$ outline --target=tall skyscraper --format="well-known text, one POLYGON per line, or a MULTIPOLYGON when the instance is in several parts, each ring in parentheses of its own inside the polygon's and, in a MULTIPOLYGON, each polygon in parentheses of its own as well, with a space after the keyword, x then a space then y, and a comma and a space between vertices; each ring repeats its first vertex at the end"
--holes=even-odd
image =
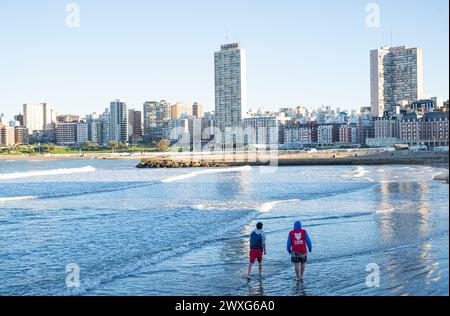
POLYGON ((100 115, 99 119, 101 123, 101 132, 99 136, 98 137, 99 143, 104 145, 108 145, 109 141, 111 140, 110 137, 111 114, 108 108, 106 108, 104 112, 100 115))
POLYGON ((126 144, 128 143, 128 115, 127 106, 125 102, 121 102, 119 99, 110 103, 110 128, 109 132, 111 141, 115 141, 119 143, 126 144))
POLYGON ((52 129, 52 123, 56 121, 56 114, 54 110, 46 103, 39 103, 35 104, 23 104, 24 125, 29 131, 30 134, 34 131, 43 131, 52 129))
POLYGON ((203 118, 204 114, 204 109, 203 105, 202 105, 197 102, 195 102, 192 106, 192 114, 195 118, 199 118, 199 119, 203 118))
POLYGON ((222 45, 220 51, 215 53, 215 126, 221 131, 222 135, 221 139, 215 139, 216 143, 223 144, 235 144, 239 141, 234 133, 242 130, 242 125, 243 111, 247 108, 246 81, 246 59, 245 50, 241 48, 239 43, 228 44, 222 45), (234 130, 233 135, 224 132, 234 130))
POLYGON ((371 102, 372 114, 375 118, 383 116, 385 110, 390 110, 398 104, 407 102, 408 103, 421 99, 423 95, 423 54, 421 48, 408 48, 405 46, 398 47, 383 47, 376 50, 372 50, 370 54, 371 80, 371 102))
POLYGON ((160 141, 163 137, 163 130, 164 126, 171 118, 171 104, 163 100, 160 102, 153 101, 151 102, 145 102, 143 107, 144 117, 144 141, 149 144, 155 141, 160 141))
POLYGON ((87 114, 85 119, 88 126, 88 140, 92 142, 93 144, 102 145, 104 140, 103 133, 104 114, 100 115, 99 114, 94 112, 94 113, 88 115, 87 114))
POLYGON ((23 128, 24 124, 24 116, 21 114, 17 114, 19 115, 14 116, 14 120, 18 121, 23 128))
POLYGON ((130 133, 131 142, 136 143, 142 141, 143 134, 142 127, 142 111, 138 111, 136 110, 133 109, 129 110, 129 123, 130 133))

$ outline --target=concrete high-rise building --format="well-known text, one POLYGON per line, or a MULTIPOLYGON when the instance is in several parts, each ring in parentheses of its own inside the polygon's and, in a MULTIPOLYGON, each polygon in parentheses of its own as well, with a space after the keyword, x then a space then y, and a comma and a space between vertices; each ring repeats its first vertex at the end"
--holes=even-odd
POLYGON ((193 106, 191 105, 187 105, 181 102, 177 102, 171 106, 171 118, 176 120, 189 117, 193 115, 193 106))
POLYGON ((254 116, 252 117, 244 118, 244 134, 245 144, 250 145, 279 145, 279 129, 278 131, 279 122, 275 116, 254 116))
POLYGON ((103 131, 103 121, 99 119, 95 119, 95 120, 88 122, 88 140, 95 144, 101 145, 104 144, 103 131))
POLYGON ((239 142, 243 142, 243 136, 235 133, 242 133, 242 129, 243 111, 247 108, 246 81, 246 59, 245 50, 241 48, 239 43, 228 44, 222 45, 220 51, 215 53, 215 127, 222 133, 221 137, 216 136, 215 142, 219 144, 234 145, 239 142))
POLYGON ((115 141, 122 144, 128 144, 128 112, 126 103, 119 100, 117 100, 110 103, 110 128, 109 132, 111 141, 115 141))
POLYGON ((21 113, 19 114, 15 116, 14 115, 14 120, 18 121, 19 122, 21 127, 25 126, 24 125, 24 117, 21 113))
POLYGON ((335 124, 322 124, 318 126, 317 133, 317 143, 322 146, 331 145, 334 143, 339 141, 339 125, 335 124))
POLYGON ((29 133, 27 128, 21 127, 15 127, 14 133, 15 135, 15 144, 20 145, 25 145, 29 144, 29 133))
POLYGON ((80 145, 83 144, 87 143, 89 139, 89 124, 86 122, 78 122, 77 125, 77 134, 76 143, 80 145))
POLYGON ((0 146, 11 146, 15 144, 15 129, 12 127, 7 126, 0 124, 0 146))
POLYGON ((142 141, 143 136, 142 125, 142 111, 139 111, 132 109, 130 110, 129 111, 129 125, 130 131, 129 135, 132 143, 137 143, 141 141, 142 141))
POLYGON ((100 115, 99 119, 101 123, 101 131, 100 135, 98 135, 99 144, 108 145, 109 141, 111 140, 110 137, 110 130, 111 114, 108 108, 106 109, 105 109, 104 113, 100 115))
POLYGON ((86 115, 85 120, 88 126, 88 140, 92 142, 94 144, 99 144, 101 143, 99 137, 101 133, 102 126, 102 122, 100 120, 100 116, 98 113, 94 112, 94 113, 86 115))
POLYGON ((163 130, 168 121, 171 119, 171 104, 163 100, 159 102, 154 101, 150 102, 145 102, 143 107, 144 123, 144 141, 149 144, 155 141, 158 141, 162 139, 164 135, 163 130))
POLYGON ((359 141, 358 136, 359 136, 359 132, 357 124, 344 124, 339 127, 339 143, 344 144, 358 144, 359 141))
POLYGON ((55 133, 56 139, 56 143, 60 145, 65 145, 72 146, 77 144, 80 145, 85 144, 88 140, 88 126, 89 126, 87 122, 72 122, 68 123, 61 123, 56 126, 55 133))
POLYGON ((283 127, 283 141, 284 145, 288 148, 300 148, 306 145, 310 145, 318 143, 318 126, 317 122, 310 122, 306 124, 294 124, 290 123, 283 127))
POLYGON ((189 133, 190 149, 193 151, 200 151, 202 147, 202 120, 197 118, 190 118, 188 121, 189 129, 189 133))
POLYGON ((39 103, 35 104, 23 104, 24 125, 29 131, 30 134, 34 131, 46 131, 52 129, 52 123, 56 121, 56 112, 46 103, 39 103))
POLYGON ((409 103, 423 98, 423 53, 421 48, 408 48, 404 46, 399 47, 384 47, 370 52, 371 82, 371 104, 372 114, 375 118, 383 116, 385 110, 390 110, 398 104, 405 103, 409 103))
POLYGON ((210 141, 213 139, 214 135, 214 114, 210 112, 205 112, 202 118, 202 140, 205 141, 210 141))
POLYGON ((195 118, 199 118, 199 119, 203 118, 204 114, 204 109, 203 105, 202 105, 197 102, 195 102, 192 106, 192 114, 195 118))
POLYGON ((72 123, 64 123, 58 124, 55 130, 56 139, 56 143, 59 145, 69 145, 67 146, 75 145, 77 142, 77 124, 79 123, 74 122, 72 123))

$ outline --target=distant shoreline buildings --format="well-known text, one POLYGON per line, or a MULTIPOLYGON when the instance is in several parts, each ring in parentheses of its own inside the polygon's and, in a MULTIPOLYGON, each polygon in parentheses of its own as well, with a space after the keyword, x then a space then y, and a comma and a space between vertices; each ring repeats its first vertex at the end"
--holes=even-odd
POLYGON ((281 149, 359 147, 388 147, 397 144, 432 147, 449 145, 449 102, 437 97, 423 99, 423 60, 421 48, 385 47, 370 51, 370 78, 371 106, 348 112, 339 107, 323 106, 316 109, 309 109, 305 106, 285 107, 276 112, 259 110, 246 112, 247 105, 246 78, 246 53, 239 43, 223 44, 214 56, 215 96, 215 112, 205 112, 202 103, 186 104, 179 101, 172 104, 165 100, 144 102, 141 109, 131 108, 121 100, 112 101, 102 114, 94 113, 82 117, 71 114, 59 114, 47 103, 23 104, 23 114, 17 115, 12 119, 0 114, 0 146, 26 145, 32 143, 48 143, 71 146, 83 146, 89 143, 94 146, 108 146, 112 143, 153 145, 160 140, 167 139, 175 146, 181 147, 185 150, 200 150, 204 147, 231 150, 245 146, 268 147, 281 149))

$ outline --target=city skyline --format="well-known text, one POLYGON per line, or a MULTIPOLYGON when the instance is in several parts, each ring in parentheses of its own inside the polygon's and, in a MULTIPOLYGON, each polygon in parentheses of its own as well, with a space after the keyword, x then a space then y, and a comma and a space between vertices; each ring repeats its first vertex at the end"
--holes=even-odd
MULTIPOLYGON (((366 1, 354 1, 344 4, 330 3, 320 11, 312 4, 287 1, 285 7, 251 3, 241 5, 235 19, 225 19, 230 9, 223 6, 209 6, 201 2, 193 2, 190 6, 177 2, 172 3, 201 18, 192 23, 187 20, 185 30, 178 33, 174 30, 181 25, 176 20, 180 13, 169 5, 153 3, 153 12, 173 13, 175 26, 153 32, 147 23, 133 21, 142 15, 127 8, 122 13, 130 25, 117 25, 101 12, 101 1, 96 4, 78 1, 81 11, 81 21, 79 29, 67 28, 64 24, 66 2, 24 6, 2 3, 1 17, 5 26, 17 28, 22 37, 18 38, 7 34, 0 35, 8 50, 0 53, 0 60, 5 61, 4 71, 0 76, 0 83, 4 90, 0 111, 12 115, 18 114, 23 103, 46 102, 62 113, 76 112, 82 114, 91 112, 92 107, 99 110, 107 106, 111 100, 118 98, 127 102, 129 108, 138 108, 147 100, 161 100, 182 101, 188 104, 200 102, 208 112, 214 109, 214 66, 211 61, 220 44, 237 40, 246 48, 248 58, 248 106, 244 111, 261 107, 272 110, 282 107, 301 105, 314 106, 329 105, 352 109, 370 105, 370 92, 369 51, 384 46, 404 45, 424 48, 424 97, 439 96, 448 99, 448 27, 448 2, 436 1, 409 6, 403 0, 392 4, 386 1, 378 1, 380 12, 380 27, 371 28, 366 26, 366 1), (209 30, 199 34, 200 27, 214 16, 212 9, 218 10, 217 23, 209 30), (280 27, 271 22, 262 26, 259 18, 268 16, 272 8, 273 17, 280 18, 280 27), (309 13, 322 17, 334 26, 330 28, 311 20, 309 13), (416 23, 419 16, 434 16, 433 23, 416 23), (122 40, 123 48, 109 53, 110 44, 122 40), (36 27, 23 19, 37 16, 45 19, 31 19, 36 27), (281 37, 278 26, 287 32, 281 37), (98 35, 108 35, 95 43, 98 35), (319 44, 312 36, 322 38, 319 44), (194 13, 200 7, 204 9, 201 13, 194 13), (127 37, 135 29, 136 36, 127 37), (298 13, 296 22, 291 19, 298 13), (156 45, 157 49, 145 50, 156 45)), ((119 4, 108 5, 113 19, 123 7, 119 4)))

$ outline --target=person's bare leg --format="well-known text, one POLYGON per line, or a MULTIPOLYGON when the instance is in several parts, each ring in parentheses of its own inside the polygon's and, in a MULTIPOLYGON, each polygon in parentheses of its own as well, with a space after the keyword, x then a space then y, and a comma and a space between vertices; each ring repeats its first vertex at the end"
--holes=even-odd
POLYGON ((295 263, 295 270, 297 278, 297 280, 300 280, 300 274, 299 267, 299 263, 295 263))
POLYGON ((263 267, 262 262, 259 262, 259 274, 260 278, 262 275, 262 271, 263 267))
POLYGON ((247 276, 249 280, 251 277, 251 273, 253 265, 254 264, 250 263, 248 269, 248 275, 247 276))
POLYGON ((302 263, 301 266, 301 271, 300 280, 303 281, 304 274, 306 266, 306 263, 302 263))

